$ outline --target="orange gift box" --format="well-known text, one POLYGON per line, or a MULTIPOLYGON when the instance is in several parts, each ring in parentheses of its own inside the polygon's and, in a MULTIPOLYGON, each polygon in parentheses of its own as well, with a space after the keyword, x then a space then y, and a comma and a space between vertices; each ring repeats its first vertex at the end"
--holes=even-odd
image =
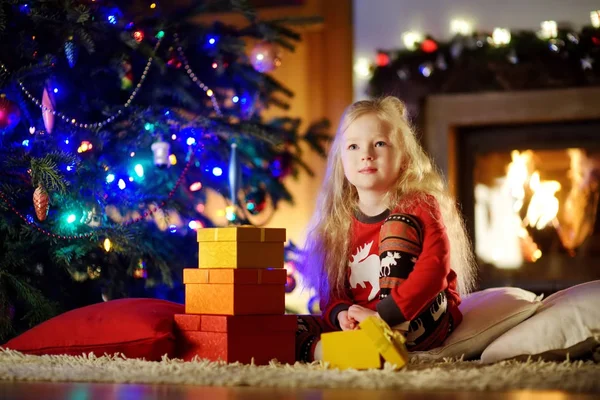
POLYGON ((175 320, 177 341, 176 356, 188 361, 196 356, 213 361, 218 361, 250 363, 253 358, 256 365, 264 365, 275 359, 282 363, 294 364, 295 360, 295 334, 297 327, 297 317, 293 315, 247 315, 239 316, 175 314, 175 320))
POLYGON ((190 314, 247 315, 252 314, 285 314, 285 285, 287 277, 285 269, 202 269, 190 268, 183 271, 183 281, 185 285, 185 313, 190 314))

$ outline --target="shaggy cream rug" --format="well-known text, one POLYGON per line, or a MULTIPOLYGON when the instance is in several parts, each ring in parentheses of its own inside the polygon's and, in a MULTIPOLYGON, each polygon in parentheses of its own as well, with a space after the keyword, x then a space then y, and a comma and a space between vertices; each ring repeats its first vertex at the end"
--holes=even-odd
POLYGON ((500 391, 517 389, 562 390, 572 392, 600 392, 600 364, 589 361, 564 362, 560 363, 529 360, 525 362, 509 361, 488 365, 482 365, 475 361, 449 360, 438 362, 411 361, 407 367, 400 371, 394 371, 388 366, 381 370, 356 371, 350 370, 343 371, 327 369, 325 365, 317 363, 310 364, 282 365, 274 362, 267 366, 219 363, 200 360, 189 362, 165 358, 160 362, 152 362, 115 356, 32 356, 9 350, 2 350, 0 354, 0 380, 38 381, 62 381, 167 384, 189 384, 209 386, 246 386, 265 387, 385 389, 396 388, 407 390, 481 391, 485 390, 500 391))

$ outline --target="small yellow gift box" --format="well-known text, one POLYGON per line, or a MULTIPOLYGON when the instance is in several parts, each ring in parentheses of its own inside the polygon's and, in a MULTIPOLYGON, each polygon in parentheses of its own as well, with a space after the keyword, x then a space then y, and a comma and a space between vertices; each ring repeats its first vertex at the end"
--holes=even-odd
POLYGON ((408 353, 406 349, 404 336, 400 333, 391 329, 381 318, 373 316, 365 319, 359 325, 359 329, 355 330, 325 333, 321 335, 323 350, 323 360, 329 363, 329 367, 343 369, 361 369, 382 368, 382 359, 393 365, 396 370, 405 366, 408 361, 408 353))
POLYGON ((284 243, 286 239, 286 230, 279 228, 262 228, 241 226, 239 227, 211 228, 200 228, 197 233, 197 239, 199 246, 199 268, 284 268, 284 243))

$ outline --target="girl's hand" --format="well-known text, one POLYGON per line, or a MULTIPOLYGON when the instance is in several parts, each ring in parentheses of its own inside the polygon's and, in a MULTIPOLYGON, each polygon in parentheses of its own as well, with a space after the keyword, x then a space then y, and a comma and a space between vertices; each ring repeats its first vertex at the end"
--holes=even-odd
POLYGON ((341 328, 343 331, 356 329, 357 325, 356 321, 350 318, 349 319, 349 315, 348 311, 340 311, 337 318, 341 328))
POLYGON ((367 308, 357 305, 352 305, 348 310, 348 317, 358 322, 359 323, 368 317, 373 316, 379 316, 377 312, 367 308))

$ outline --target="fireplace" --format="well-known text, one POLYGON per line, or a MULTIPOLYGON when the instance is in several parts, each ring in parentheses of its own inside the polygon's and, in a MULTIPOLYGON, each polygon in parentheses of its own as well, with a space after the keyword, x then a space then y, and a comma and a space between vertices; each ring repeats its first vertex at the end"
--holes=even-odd
POLYGON ((434 160, 448 178, 450 186, 460 204, 480 267, 479 288, 502 286, 518 286, 535 292, 548 294, 572 285, 600 278, 600 220, 599 211, 600 179, 600 89, 586 88, 551 91, 434 96, 428 98, 425 110, 424 144, 434 160))

